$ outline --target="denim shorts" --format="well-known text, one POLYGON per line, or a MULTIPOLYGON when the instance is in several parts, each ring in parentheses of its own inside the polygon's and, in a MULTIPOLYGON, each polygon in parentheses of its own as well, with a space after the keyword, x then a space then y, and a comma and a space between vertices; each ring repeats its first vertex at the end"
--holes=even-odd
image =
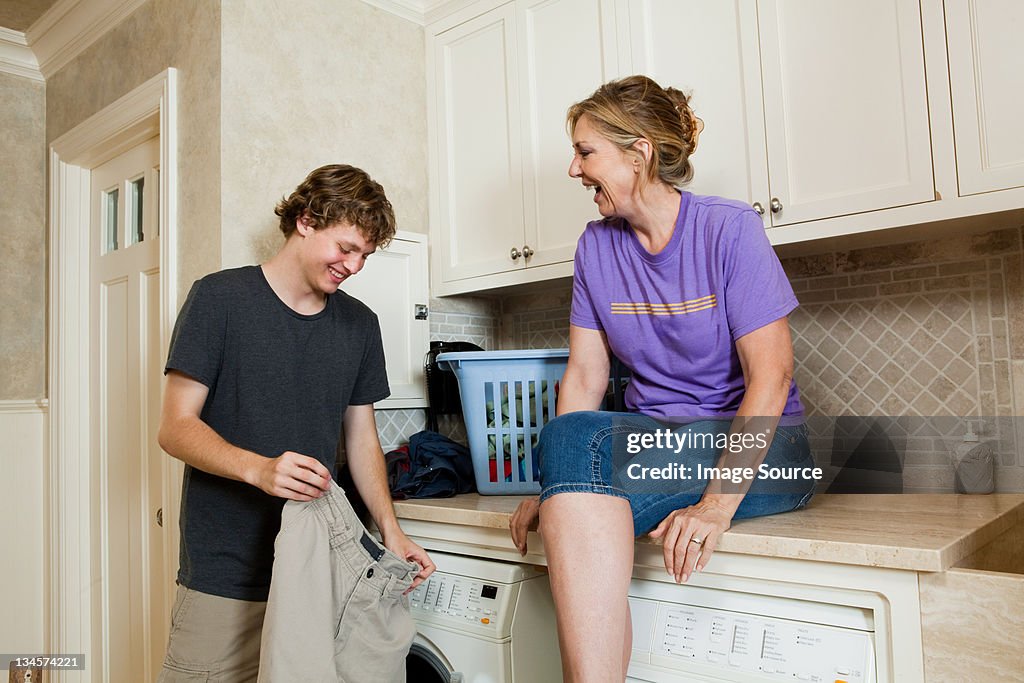
MULTIPOLYGON (((625 498, 630 502, 636 537, 649 532, 674 510, 692 506, 700 500, 709 481, 707 468, 723 467, 719 459, 729 435, 731 420, 703 419, 683 425, 670 425, 647 416, 630 413, 580 411, 559 416, 544 427, 539 442, 542 502, 553 495, 566 492, 600 493, 625 498), (675 477, 651 479, 637 475, 656 469, 665 472, 674 467, 675 477), (651 445, 657 432, 664 436, 668 430, 674 434, 671 440, 651 445)), ((776 514, 804 507, 812 497, 816 482, 809 474, 814 465, 808 441, 806 424, 801 423, 790 426, 778 426, 760 468, 753 468, 755 475, 762 471, 792 473, 792 478, 756 475, 733 518, 740 519, 776 514)), ((724 480, 722 491, 736 490, 736 486, 724 480)))

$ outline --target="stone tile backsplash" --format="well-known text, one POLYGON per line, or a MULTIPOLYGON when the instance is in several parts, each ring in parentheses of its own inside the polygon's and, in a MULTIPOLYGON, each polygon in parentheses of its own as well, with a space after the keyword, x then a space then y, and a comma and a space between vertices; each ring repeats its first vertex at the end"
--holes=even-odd
MULTIPOLYGON (((1024 491, 1024 416, 1024 392, 1024 228, 1017 226, 980 234, 782 259, 801 305, 791 316, 797 379, 809 416, 950 416, 962 419, 945 425, 943 437, 901 434, 904 491, 951 491, 953 480, 950 452, 966 429, 963 417, 982 421, 982 439, 996 444, 998 452, 997 488, 1003 491, 1024 491)), ((487 349, 567 347, 571 279, 550 282, 544 288, 497 296, 433 299, 430 332, 435 339, 474 341, 487 349)), ((422 411, 387 411, 393 413, 416 413, 416 417, 398 415, 378 416, 383 435, 410 434, 422 425, 422 411)), ((832 437, 820 434, 822 444, 832 437)))

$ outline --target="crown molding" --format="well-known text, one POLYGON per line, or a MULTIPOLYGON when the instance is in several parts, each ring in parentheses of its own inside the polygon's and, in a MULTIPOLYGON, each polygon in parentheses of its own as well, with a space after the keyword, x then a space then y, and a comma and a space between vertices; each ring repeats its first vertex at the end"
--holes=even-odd
POLYGON ((126 18, 148 0, 60 0, 29 27, 25 34, 28 45, 34 53, 44 78, 48 78, 74 59, 106 33, 126 18))
POLYGON ((362 0, 367 4, 389 12, 422 26, 426 26, 458 9, 473 3, 476 0, 362 0))
MULTIPOLYGON (((50 77, 75 58, 148 0, 60 0, 29 27, 24 34, 0 28, 0 70, 40 80, 50 77)), ((476 0, 362 0, 367 4, 374 6, 422 26, 429 24, 472 3, 476 0)))
POLYGON ((0 27, 0 72, 6 73, 42 82, 44 80, 35 55, 29 47, 25 34, 23 33, 0 27))
POLYGON ((413 22, 422 26, 425 22, 425 10, 424 6, 427 0, 363 0, 363 2, 413 22))

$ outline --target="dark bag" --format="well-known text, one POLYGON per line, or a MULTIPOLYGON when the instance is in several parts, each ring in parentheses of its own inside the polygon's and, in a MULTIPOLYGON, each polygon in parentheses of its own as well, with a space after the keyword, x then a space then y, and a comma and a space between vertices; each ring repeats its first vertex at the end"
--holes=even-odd
POLYGON ((436 432, 422 431, 412 435, 408 446, 409 458, 409 471, 400 473, 392 490, 393 497, 426 498, 442 498, 475 491, 475 482, 471 456, 467 448, 436 432))

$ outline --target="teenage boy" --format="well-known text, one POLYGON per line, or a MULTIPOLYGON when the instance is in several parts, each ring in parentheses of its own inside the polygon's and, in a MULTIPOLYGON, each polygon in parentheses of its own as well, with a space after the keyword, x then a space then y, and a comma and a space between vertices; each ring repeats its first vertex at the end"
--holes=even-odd
POLYGON ((193 286, 176 323, 165 371, 167 378, 159 435, 161 448, 186 463, 182 490, 180 563, 168 650, 160 681, 192 680, 207 673, 225 681, 255 681, 260 657, 260 640, 282 510, 286 500, 313 501, 327 494, 342 428, 353 481, 383 536, 384 545, 396 555, 420 566, 413 588, 434 572, 432 560, 398 526, 387 484, 383 455, 376 431, 373 403, 389 396, 380 331, 376 316, 363 304, 337 289, 346 279, 357 274, 376 248, 386 246, 395 233, 395 217, 382 187, 361 170, 344 164, 316 168, 275 210, 286 241, 277 254, 261 265, 226 270, 201 278, 193 286))

